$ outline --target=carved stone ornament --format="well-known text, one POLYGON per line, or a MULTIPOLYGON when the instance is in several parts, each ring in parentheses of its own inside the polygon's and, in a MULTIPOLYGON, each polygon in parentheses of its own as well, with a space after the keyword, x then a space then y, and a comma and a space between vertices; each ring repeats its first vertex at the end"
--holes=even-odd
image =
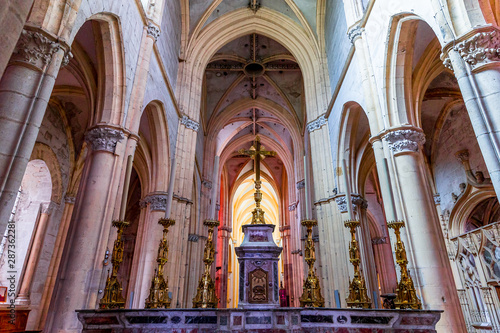
POLYGON ((302 181, 297 182, 296 186, 298 190, 305 188, 305 180, 300 180, 302 181))
POLYGON ((312 121, 307 124, 306 128, 309 133, 310 133, 318 129, 319 129, 327 123, 327 121, 325 117, 325 114, 322 115, 317 118, 317 119, 312 121))
POLYGON ((65 196, 65 198, 64 199, 66 203, 71 204, 75 204, 76 200, 76 198, 72 196, 65 196))
POLYGON ((437 194, 433 194, 435 195, 433 196, 435 205, 439 205, 441 202, 441 198, 439 193, 435 193, 437 194))
POLYGON ((124 138, 123 132, 120 130, 111 128, 103 127, 95 127, 86 133, 85 140, 90 143, 93 151, 107 151, 113 153, 115 152, 116 144, 124 138))
POLYGON ((193 242, 198 242, 200 237, 199 235, 195 234, 188 234, 188 241, 193 242))
MULTIPOLYGON (((358 206, 359 207, 363 209, 365 209, 368 207, 368 203, 365 199, 360 196, 355 194, 351 194, 351 198, 352 208, 354 212, 358 206)), ((346 196, 344 193, 343 195, 336 197, 335 200, 338 206, 341 213, 345 213, 348 211, 347 208, 347 203, 346 196)))
POLYGON ((335 200, 341 213, 343 213, 347 212, 347 201, 345 195, 341 196, 340 196, 336 198, 335 199, 335 200))
POLYGON ((14 60, 26 62, 34 65, 40 68, 42 68, 51 62, 53 54, 57 52, 61 48, 60 44, 50 39, 40 32, 28 30, 23 30, 14 51, 14 60))
POLYGON ((143 208, 147 207, 149 204, 150 211, 165 211, 166 209, 167 198, 167 194, 161 193, 151 193, 153 194, 148 194, 144 199, 140 201, 140 207, 143 208))
POLYGON ((357 26, 356 27, 350 30, 347 35, 352 44, 354 44, 355 40, 361 37, 363 32, 365 31, 365 29, 361 27, 357 26))
POLYGON ((160 30, 158 26, 150 22, 147 27, 147 35, 151 36, 154 40, 156 42, 160 34, 160 30))
POLYGON ((480 32, 469 38, 455 45, 454 48, 466 62, 474 68, 475 67, 489 62, 500 61, 500 38, 498 30, 488 31, 480 32))
POLYGON ((368 207, 368 201, 359 195, 356 195, 352 194, 352 200, 353 206, 355 206, 362 209, 367 209, 368 207))
POLYGON ((385 136, 390 145, 390 148, 396 153, 409 151, 410 152, 418 152, 419 146, 425 144, 425 135, 421 132, 409 129, 404 130, 398 130, 390 132, 385 136))
POLYGON ((202 182, 202 185, 208 188, 208 189, 212 189, 212 182, 208 180, 204 179, 202 182))
POLYGON ((295 203, 297 202, 293 203, 290 205, 289 206, 288 210, 291 211, 295 211, 297 207, 297 203, 295 203))
POLYGON ((184 115, 181 119, 181 124, 183 124, 186 128, 194 130, 196 133, 199 129, 200 124, 188 117, 189 116, 184 115))
POLYGON ((373 245, 377 245, 386 244, 388 243, 387 238, 388 237, 375 237, 377 238, 372 238, 371 241, 373 245))
POLYGON ((73 54, 69 51, 65 53, 62 60, 61 67, 64 67, 68 65, 70 61, 73 57, 73 54))
POLYGON ((44 214, 51 215, 55 208, 56 208, 56 204, 53 202, 49 202, 45 203, 42 203, 41 206, 41 213, 44 214))

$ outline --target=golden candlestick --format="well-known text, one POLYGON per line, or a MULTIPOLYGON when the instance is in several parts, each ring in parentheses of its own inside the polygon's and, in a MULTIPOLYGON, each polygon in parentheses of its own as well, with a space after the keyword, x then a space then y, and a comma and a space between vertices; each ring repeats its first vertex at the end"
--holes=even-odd
POLYGON ((211 277, 210 272, 211 266, 215 259, 215 250, 213 240, 214 228, 219 226, 220 222, 216 220, 205 220, 204 225, 208 226, 208 237, 205 246, 203 260, 205 265, 204 272, 199 282, 196 295, 193 299, 193 308, 217 308, 218 299, 215 293, 215 284, 211 277))
POLYGON ((366 285, 364 278, 360 271, 359 267, 361 262, 359 253, 358 244, 356 238, 356 229, 360 224, 360 222, 355 220, 349 220, 344 222, 345 227, 350 229, 351 239, 349 246, 349 253, 350 261, 354 267, 354 277, 349 283, 349 294, 346 300, 348 306, 352 308, 371 308, 371 299, 368 297, 366 285))
POLYGON ((315 255, 315 249, 314 242, 312 238, 312 228, 317 225, 317 220, 303 220, 301 223, 302 225, 307 227, 307 236, 305 244, 305 260, 309 267, 308 272, 308 276, 305 278, 303 286, 303 293, 299 299, 301 307, 324 307, 324 299, 322 295, 321 296, 320 282, 315 272, 314 268, 314 264, 316 260, 315 255))
POLYGON ((389 228, 393 229, 396 237, 395 251, 396 261, 400 267, 401 277, 396 290, 396 299, 393 301, 397 309, 422 309, 422 305, 421 302, 417 296, 413 281, 409 273, 407 266, 408 262, 405 249, 404 244, 401 240, 400 230, 404 225, 404 221, 394 221, 386 223, 389 228))
POLYGON ((125 307, 125 299, 122 294, 122 286, 118 279, 118 270, 123 260, 124 244, 122 237, 124 229, 130 224, 126 221, 113 221, 112 225, 117 228, 117 237, 114 243, 111 262, 112 262, 112 272, 110 277, 108 270, 108 275, 104 292, 99 304, 99 309, 117 309, 125 307))
POLYGON ((157 257, 158 268, 156 269, 151 281, 150 292, 145 304, 145 308, 169 308, 171 300, 168 294, 168 278, 165 278, 163 274, 164 267, 168 260, 168 241, 167 243, 168 228, 176 223, 174 219, 161 218, 158 223, 163 226, 163 237, 159 245, 157 257))

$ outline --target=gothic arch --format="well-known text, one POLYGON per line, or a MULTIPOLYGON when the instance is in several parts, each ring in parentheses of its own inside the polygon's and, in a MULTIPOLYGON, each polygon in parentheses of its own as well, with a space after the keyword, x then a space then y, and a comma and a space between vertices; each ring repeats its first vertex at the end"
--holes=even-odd
POLYGON ((53 150, 48 146, 40 142, 36 142, 31 155, 30 161, 35 160, 43 160, 47 166, 49 170, 51 177, 52 184, 51 201, 55 202, 60 204, 62 200, 63 187, 62 180, 62 176, 59 161, 58 163, 57 157, 53 150))

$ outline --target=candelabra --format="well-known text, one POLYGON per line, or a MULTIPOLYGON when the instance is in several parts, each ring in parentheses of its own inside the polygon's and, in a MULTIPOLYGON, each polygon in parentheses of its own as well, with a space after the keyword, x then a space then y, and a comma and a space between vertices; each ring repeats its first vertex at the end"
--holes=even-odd
POLYGON ((109 270, 105 288, 103 294, 104 294, 100 301, 99 306, 100 309, 115 309, 124 308, 125 304, 125 299, 122 294, 122 286, 118 279, 118 271, 123 259, 124 243, 122 239, 123 232, 130 222, 118 220, 120 221, 113 221, 112 225, 117 228, 117 237, 114 243, 111 262, 112 262, 112 271, 110 277, 109 270))
POLYGON ((371 308, 371 301, 368 295, 365 280, 359 269, 360 263, 360 258, 357 240, 356 239, 356 229, 360 224, 360 222, 355 220, 349 220, 344 222, 345 227, 350 229, 351 239, 349 246, 349 253, 350 261, 354 267, 354 277, 349 283, 349 294, 346 300, 348 306, 352 308, 371 308))
POLYGON ((208 237, 205 246, 203 258, 204 266, 205 264, 204 272, 199 282, 196 295, 193 299, 193 308, 216 308, 217 306, 218 300, 215 293, 215 284, 211 277, 210 272, 211 266, 215 258, 215 250, 213 240, 214 228, 219 226, 220 222, 216 220, 205 220, 204 225, 208 226, 208 237))
POLYGON ((408 261, 404 244, 401 240, 400 230, 404 225, 404 221, 387 222, 388 227, 394 230, 396 238, 395 250, 396 262, 400 267, 400 272, 401 276, 396 291, 396 299, 393 301, 397 309, 422 309, 422 305, 421 302, 417 296, 413 281, 410 275, 407 267, 408 261))
POLYGON ((167 243, 168 228, 176 223, 174 219, 161 218, 158 223, 163 226, 163 237, 159 245, 157 257, 158 268, 156 269, 151 281, 150 291, 145 303, 145 308, 169 308, 171 300, 168 294, 168 278, 165 278, 163 274, 164 267, 168 260, 168 241, 167 243))
POLYGON ((314 264, 316 260, 315 255, 315 249, 314 242, 312 238, 312 228, 317 225, 317 220, 303 220, 301 223, 302 225, 307 227, 307 237, 305 243, 305 260, 309 267, 308 272, 308 276, 305 278, 303 286, 303 292, 299 300, 301 307, 324 307, 324 299, 321 294, 320 283, 314 269, 314 264))

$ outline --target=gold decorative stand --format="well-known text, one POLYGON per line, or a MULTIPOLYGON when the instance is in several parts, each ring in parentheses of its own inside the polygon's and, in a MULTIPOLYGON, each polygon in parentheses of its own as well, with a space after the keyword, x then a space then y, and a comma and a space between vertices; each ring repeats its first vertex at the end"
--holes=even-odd
POLYGON ((349 220, 344 222, 345 227, 350 229, 351 239, 349 246, 349 253, 350 261, 354 267, 354 276, 352 280, 349 284, 349 294, 346 300, 348 306, 352 308, 371 308, 371 299, 368 297, 366 285, 364 278, 359 269, 360 263, 360 259, 358 245, 356 238, 356 229, 360 224, 360 222, 355 220, 349 220))
POLYGON ((124 244, 122 237, 124 229, 129 226, 129 222, 125 221, 113 221, 112 225, 117 228, 117 237, 114 243, 111 262, 112 262, 112 272, 110 277, 108 270, 108 275, 104 292, 99 304, 99 309, 119 309, 125 307, 125 299, 122 294, 122 286, 118 279, 118 270, 123 260, 124 244))
POLYGON ((303 220, 301 223, 302 225, 307 227, 307 238, 305 244, 305 260, 309 267, 308 272, 308 276, 305 278, 303 286, 303 293, 299 299, 301 307, 324 307, 324 299, 321 294, 320 283, 314 269, 314 264, 316 260, 315 255, 315 249, 314 242, 312 238, 312 228, 317 225, 317 220, 303 220))
POLYGON ((208 237, 205 246, 203 260, 205 267, 204 272, 199 282, 196 295, 193 299, 193 308, 217 308, 218 300, 215 293, 215 284, 211 277, 210 272, 211 266, 215 258, 215 250, 213 240, 214 228, 219 226, 220 222, 216 220, 205 220, 204 225, 208 226, 208 237))
POLYGON ((168 277, 166 280, 163 274, 164 266, 168 260, 168 241, 167 243, 168 228, 176 223, 174 219, 161 218, 158 223, 163 226, 163 237, 159 245, 157 258, 158 268, 156 269, 151 281, 150 293, 145 303, 145 308, 169 308, 171 300, 168 294, 168 277))
POLYGON ((417 297, 413 281, 409 273, 407 266, 408 262, 404 244, 401 240, 400 230, 404 225, 404 221, 387 222, 388 227, 394 230, 396 238, 395 250, 396 262, 400 267, 401 277, 396 290, 396 299, 393 301, 397 309, 422 309, 422 304, 418 297, 417 297))

